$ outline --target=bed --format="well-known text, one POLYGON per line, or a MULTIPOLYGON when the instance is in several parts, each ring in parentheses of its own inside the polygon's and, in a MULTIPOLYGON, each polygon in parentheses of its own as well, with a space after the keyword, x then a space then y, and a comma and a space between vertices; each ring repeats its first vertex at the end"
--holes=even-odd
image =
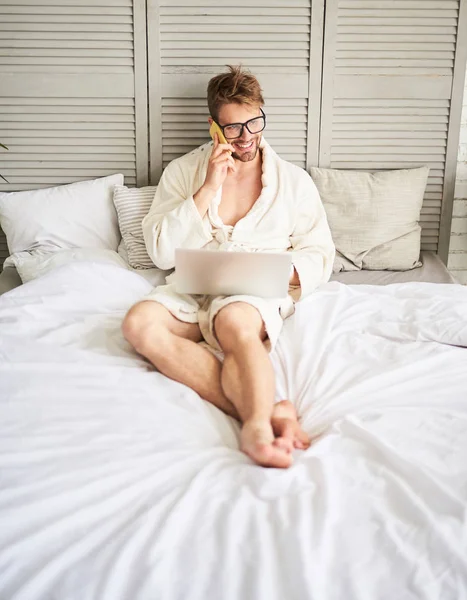
POLYGON ((78 260, 58 267, 23 285, 14 285, 14 269, 1 276, 7 290, 0 296, 0 599, 5 600, 260 600, 467 599, 467 288, 455 283, 435 254, 423 254, 423 267, 407 273, 341 273, 297 306, 295 314, 287 321, 272 359, 277 379, 277 399, 292 399, 314 444, 306 451, 294 451, 294 465, 286 471, 257 467, 238 449, 239 425, 182 385, 163 377, 125 342, 119 327, 128 308, 151 289, 152 284, 139 273, 102 260, 78 260))

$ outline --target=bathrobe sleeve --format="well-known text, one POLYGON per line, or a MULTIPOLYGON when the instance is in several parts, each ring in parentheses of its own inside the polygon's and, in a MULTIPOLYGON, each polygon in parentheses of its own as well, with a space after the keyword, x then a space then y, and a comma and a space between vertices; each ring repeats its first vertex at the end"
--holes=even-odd
POLYGON ((150 210, 142 222, 143 234, 147 251, 154 264, 161 269, 166 270, 174 268, 175 264, 175 248, 198 249, 213 239, 209 224, 202 219, 194 202, 192 191, 191 174, 186 172, 191 166, 186 164, 186 169, 182 168, 180 161, 176 160, 169 164, 164 171, 161 178, 150 210))
POLYGON ((307 296, 320 285, 329 281, 332 271, 335 254, 335 249, 327 219, 317 188, 310 176, 306 174, 300 183, 300 191, 296 208, 294 229, 290 238, 293 256, 292 261, 300 279, 301 299, 307 296))

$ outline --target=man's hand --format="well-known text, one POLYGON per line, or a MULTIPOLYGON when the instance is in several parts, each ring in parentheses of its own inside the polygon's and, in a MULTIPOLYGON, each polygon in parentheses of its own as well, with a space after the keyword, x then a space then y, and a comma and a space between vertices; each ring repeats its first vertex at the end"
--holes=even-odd
POLYGON ((214 141, 214 145, 209 162, 205 181, 198 191, 193 196, 194 201, 202 219, 206 213, 211 202, 216 195, 219 189, 225 180, 229 169, 234 172, 236 169, 235 162, 231 155, 235 148, 229 144, 220 144, 218 138, 217 134, 215 134, 214 141))
POLYGON ((226 179, 229 169, 234 173, 236 170, 235 161, 231 155, 234 150, 233 146, 229 144, 220 144, 216 133, 215 135, 214 140, 214 145, 209 162, 205 181, 202 187, 211 190, 216 193, 226 179))
POLYGON ((289 285, 294 286, 300 286, 300 281, 297 270, 292 265, 292 271, 291 276, 289 279, 289 285))

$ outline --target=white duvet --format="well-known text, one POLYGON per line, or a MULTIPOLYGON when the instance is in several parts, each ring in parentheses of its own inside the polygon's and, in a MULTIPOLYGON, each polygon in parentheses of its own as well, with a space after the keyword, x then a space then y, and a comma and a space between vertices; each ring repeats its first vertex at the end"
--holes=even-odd
POLYGON ((120 326, 127 309, 152 288, 141 276, 113 265, 95 262, 76 262, 59 268, 0 297, 0 600, 351 600, 466 599, 467 587, 467 287, 416 283, 381 287, 328 284, 296 306, 296 314, 287 321, 273 358, 277 379, 277 397, 293 400, 314 443, 307 452, 297 451, 289 471, 256 467, 238 448, 238 425, 187 388, 164 377, 133 351, 122 336, 120 326))

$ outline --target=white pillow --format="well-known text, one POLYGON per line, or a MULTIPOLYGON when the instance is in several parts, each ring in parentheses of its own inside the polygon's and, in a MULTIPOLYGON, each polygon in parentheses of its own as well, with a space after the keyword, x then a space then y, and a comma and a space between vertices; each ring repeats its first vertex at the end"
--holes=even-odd
POLYGON ((419 223, 421 209, 429 171, 428 167, 375 172, 374 173, 320 168, 310 168, 310 174, 319 191, 327 216, 336 250, 333 272, 365 269, 370 270, 388 270, 403 271, 419 266, 421 229, 419 223))
MULTIPOLYGON (((117 212, 118 218, 118 222, 126 252, 130 266, 136 269, 153 269, 155 266, 147 252, 142 229, 142 221, 150 209, 158 186, 148 186, 140 188, 131 188, 121 185, 115 185, 113 199, 117 212)), ((119 253, 123 253, 120 248, 119 253)))
POLYGON ((31 253, 26 251, 14 253, 6 259, 4 267, 15 266, 23 283, 39 278, 54 269, 62 265, 72 262, 80 261, 97 262, 104 262, 114 264, 128 270, 128 266, 122 258, 116 252, 112 250, 92 248, 77 248, 73 249, 64 249, 53 251, 37 250, 31 253))
POLYGON ((38 249, 83 248, 102 248, 116 251, 120 240, 117 216, 113 201, 113 189, 116 184, 123 184, 124 177, 121 173, 105 177, 51 188, 19 192, 0 193, 0 224, 6 236, 9 250, 11 254, 22 251, 38 249))

